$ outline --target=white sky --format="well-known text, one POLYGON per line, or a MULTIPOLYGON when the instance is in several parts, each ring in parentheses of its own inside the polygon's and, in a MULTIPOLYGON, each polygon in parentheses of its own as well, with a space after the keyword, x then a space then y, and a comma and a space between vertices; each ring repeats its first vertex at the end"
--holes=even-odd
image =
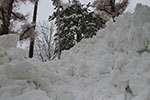
MULTIPOLYGON (((42 22, 44 20, 48 20, 49 15, 52 15, 53 11, 54 6, 53 8, 51 0, 40 0, 38 10, 38 21, 42 22)), ((150 7, 150 0, 129 0, 130 3, 129 4, 127 11, 133 11, 137 3, 141 3, 145 5, 149 5, 150 7)), ((28 3, 26 5, 22 5, 20 9, 20 11, 26 13, 30 13, 32 16, 33 10, 32 12, 33 8, 33 5, 32 5, 28 3)), ((95 0, 80 0, 82 3, 92 2, 95 0)), ((64 0, 62 1, 66 1, 68 0, 64 0)), ((120 0, 116 0, 118 1, 120 0)))

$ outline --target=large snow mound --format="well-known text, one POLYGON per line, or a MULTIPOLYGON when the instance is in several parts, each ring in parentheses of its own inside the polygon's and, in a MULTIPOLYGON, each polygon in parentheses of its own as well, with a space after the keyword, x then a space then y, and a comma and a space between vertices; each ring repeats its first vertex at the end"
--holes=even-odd
POLYGON ((31 59, 24 59, 24 57, 21 50, 15 48, 16 42, 19 38, 15 35, 1 36, 0 39, 0 100, 150 100, 150 35, 150 7, 138 4, 133 14, 127 13, 119 18, 117 18, 115 23, 111 22, 107 22, 107 27, 104 29, 99 31, 96 36, 92 39, 88 39, 84 40, 69 51, 65 51, 62 55, 62 59, 44 63, 41 62, 35 58, 31 59))

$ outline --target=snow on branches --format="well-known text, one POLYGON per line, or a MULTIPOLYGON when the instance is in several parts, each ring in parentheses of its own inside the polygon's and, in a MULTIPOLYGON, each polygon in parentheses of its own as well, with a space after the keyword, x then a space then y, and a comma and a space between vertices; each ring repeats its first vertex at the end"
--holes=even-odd
POLYGON ((24 15, 20 13, 13 9, 17 6, 17 5, 19 2, 23 2, 24 3, 28 1, 32 2, 33 3, 39 0, 0 0, 0 35, 9 34, 11 31, 10 26, 12 22, 11 21, 13 18, 13 21, 19 20, 17 21, 23 21, 27 19, 25 18, 29 15, 24 15))
POLYGON ((116 3, 115 4, 115 0, 95 0, 92 5, 95 9, 96 8, 97 13, 101 16, 107 20, 111 19, 109 18, 113 18, 113 19, 118 16, 122 14, 125 10, 128 5, 129 1, 127 0, 123 0, 122 2, 116 3))

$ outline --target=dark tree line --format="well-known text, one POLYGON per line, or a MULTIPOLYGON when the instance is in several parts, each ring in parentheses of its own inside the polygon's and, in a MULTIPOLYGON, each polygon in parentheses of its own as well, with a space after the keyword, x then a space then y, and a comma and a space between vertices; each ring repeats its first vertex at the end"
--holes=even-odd
MULTIPOLYGON (((79 42, 84 38, 92 38, 100 28, 104 28, 105 27, 105 23, 106 21, 92 11, 89 10, 89 4, 85 5, 83 5, 77 0, 73 0, 69 7, 65 8, 64 9, 62 5, 60 8, 56 7, 56 11, 53 14, 49 19, 52 20, 56 19, 57 32, 56 32, 55 36, 56 46, 55 53, 58 54, 62 54, 60 53, 64 50, 68 50, 73 47, 73 46, 79 42)), ((57 55, 59 56, 61 55, 57 55)), ((59 58, 61 57, 57 57, 59 58)))

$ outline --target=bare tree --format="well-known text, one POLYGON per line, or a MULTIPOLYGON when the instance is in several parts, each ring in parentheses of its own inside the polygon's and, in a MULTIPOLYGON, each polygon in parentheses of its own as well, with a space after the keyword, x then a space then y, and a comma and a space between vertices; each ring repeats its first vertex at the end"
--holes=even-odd
POLYGON ((10 22, 12 18, 14 20, 20 19, 18 20, 25 20, 25 18, 26 16, 16 11, 13 11, 13 10, 16 6, 18 4, 16 3, 29 1, 34 2, 38 0, 1 0, 0 3, 0 16, 1 24, 0 22, 1 26, 0 25, 1 29, 0 27, 1 31, 0 29, 0 35, 7 34, 9 34, 11 30, 10 27, 10 25, 13 23, 10 22))
POLYGON ((1 27, 2 29, 0 33, 0 35, 7 34, 9 33, 9 29, 11 16, 12 11, 13 7, 14 0, 6 0, 2 2, 1 12, 2 16, 2 23, 1 27))
POLYGON ((54 46, 55 46, 53 38, 54 32, 54 24, 52 21, 49 27, 49 24, 47 22, 43 22, 43 24, 39 26, 39 30, 38 34, 39 33, 36 38, 35 43, 35 53, 40 60, 45 61, 50 61, 54 59, 55 58, 54 51, 54 46))
POLYGON ((123 0, 122 2, 116 3, 115 4, 115 0, 95 0, 92 5, 95 9, 96 7, 96 10, 101 16, 107 20, 110 20, 108 19, 113 18, 113 19, 115 22, 114 18, 122 14, 125 10, 128 5, 129 1, 128 3, 128 0, 123 0))

